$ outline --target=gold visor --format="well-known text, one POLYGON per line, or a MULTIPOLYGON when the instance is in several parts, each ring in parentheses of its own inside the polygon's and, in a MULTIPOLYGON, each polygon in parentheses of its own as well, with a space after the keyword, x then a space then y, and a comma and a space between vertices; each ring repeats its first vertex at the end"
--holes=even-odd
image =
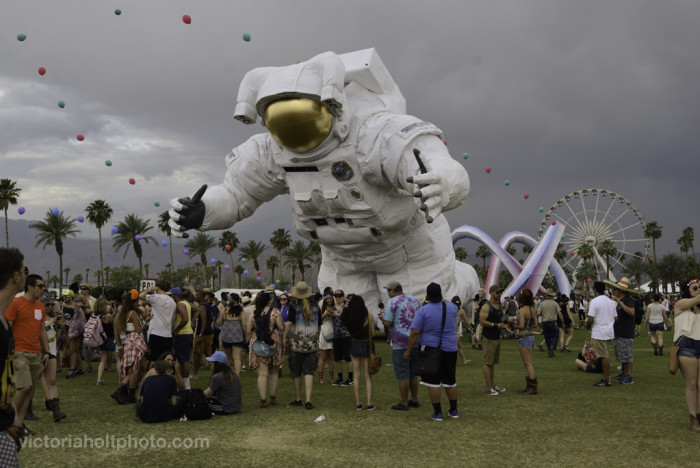
POLYGON ((265 110, 265 125, 274 140, 288 150, 298 153, 308 152, 319 146, 328 136, 332 128, 333 116, 326 106, 318 101, 306 98, 281 99, 268 105, 265 110))

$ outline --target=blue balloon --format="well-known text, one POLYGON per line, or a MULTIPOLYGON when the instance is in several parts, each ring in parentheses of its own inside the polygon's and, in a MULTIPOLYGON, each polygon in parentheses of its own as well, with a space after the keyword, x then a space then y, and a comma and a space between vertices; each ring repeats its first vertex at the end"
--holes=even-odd
POLYGON ((168 244, 167 241, 162 241, 162 245, 163 247, 167 247, 168 244))
POLYGON ((118 228, 116 227, 112 227, 111 231, 114 235, 115 234, 118 232, 118 228))
POLYGON ((60 212, 59 209, 55 208, 52 210, 52 214, 55 216, 58 216, 60 212))
POLYGON ((248 270, 244 270, 243 273, 244 275, 248 275, 248 270))
POLYGON ((216 259, 212 258, 211 260, 211 264, 214 265, 216 264, 216 259))

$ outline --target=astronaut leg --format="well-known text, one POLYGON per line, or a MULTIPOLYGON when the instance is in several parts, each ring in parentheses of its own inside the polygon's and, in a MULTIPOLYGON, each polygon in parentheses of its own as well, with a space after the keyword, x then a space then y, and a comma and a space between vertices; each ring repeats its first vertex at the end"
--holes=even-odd
POLYGON ((354 271, 341 268, 337 268, 339 264, 329 261, 324 258, 319 273, 318 285, 320 289, 329 285, 335 289, 342 289, 346 295, 351 294, 362 296, 368 310, 374 317, 375 325, 382 329, 383 327, 378 319, 380 296, 376 273, 372 271, 354 271))

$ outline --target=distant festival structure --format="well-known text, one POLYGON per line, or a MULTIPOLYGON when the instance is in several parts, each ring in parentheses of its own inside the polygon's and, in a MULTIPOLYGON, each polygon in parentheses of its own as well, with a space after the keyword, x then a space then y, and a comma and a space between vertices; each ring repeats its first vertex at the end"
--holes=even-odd
POLYGON ((557 282, 558 290, 563 294, 569 295, 572 288, 565 271, 554 258, 554 254, 562 238, 565 227, 562 222, 550 226, 539 241, 522 232, 514 231, 508 233, 497 243, 493 238, 477 227, 464 225, 452 231, 452 240, 455 245, 459 240, 467 238, 481 242, 493 252, 484 288, 487 293, 491 285, 498 283, 501 267, 505 266, 514 278, 510 284, 504 289, 503 296, 514 295, 523 288, 527 288, 537 293, 548 270, 551 270, 557 282), (520 243, 532 249, 531 253, 522 265, 505 250, 513 243, 520 243))
POLYGON ((613 271, 616 267, 620 272, 624 262, 636 257, 646 259, 649 249, 649 240, 644 236, 645 222, 640 211, 628 199, 613 191, 599 188, 588 188, 575 191, 557 200, 544 214, 539 226, 538 237, 541 239, 553 220, 566 227, 567 233, 561 244, 567 253, 566 259, 561 260, 561 265, 564 269, 574 272, 585 268, 589 272, 586 276, 593 279, 607 279, 617 281, 613 271))

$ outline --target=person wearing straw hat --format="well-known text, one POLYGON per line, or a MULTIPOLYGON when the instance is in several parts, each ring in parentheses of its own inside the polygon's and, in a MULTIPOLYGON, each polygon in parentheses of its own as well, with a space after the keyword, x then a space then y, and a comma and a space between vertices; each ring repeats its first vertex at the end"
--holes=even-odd
POLYGON ((314 376, 318 366, 318 339, 321 325, 320 316, 320 310, 317 303, 308 299, 312 294, 312 288, 304 281, 300 281, 291 289, 294 300, 289 309, 283 337, 285 348, 288 341, 290 346, 289 363, 290 373, 294 382, 296 398, 289 406, 302 406, 301 391, 301 376, 304 376, 306 402, 302 405, 308 410, 314 409, 311 398, 314 376))
POLYGON ((615 282, 608 280, 603 281, 612 290, 612 299, 617 305, 617 310, 618 319, 615 323, 614 327, 615 337, 615 354, 616 360, 622 364, 622 373, 614 379, 621 384, 633 384, 632 374, 633 356, 633 344, 635 336, 635 305, 630 293, 637 293, 639 292, 629 287, 629 277, 623 277, 619 282, 615 282))

